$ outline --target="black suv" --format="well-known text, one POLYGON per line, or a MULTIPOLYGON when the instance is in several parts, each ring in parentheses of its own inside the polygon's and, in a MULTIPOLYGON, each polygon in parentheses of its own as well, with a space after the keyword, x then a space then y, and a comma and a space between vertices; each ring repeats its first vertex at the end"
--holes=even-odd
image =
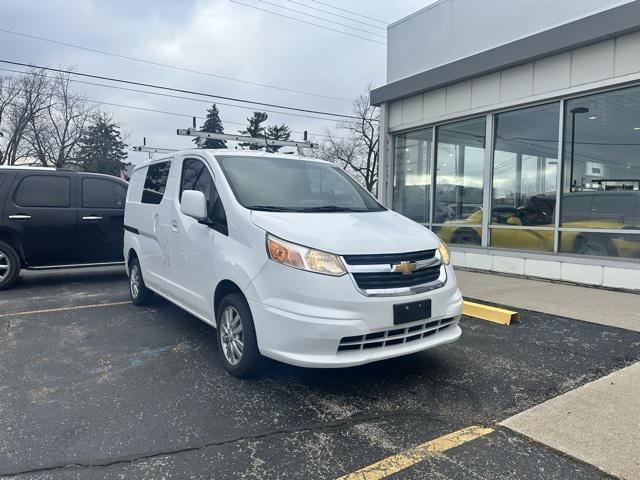
POLYGON ((24 167, 0 167, 0 290, 8 288, 16 279, 21 268, 40 269, 118 264, 123 262, 124 212, 127 182, 111 176, 52 169, 24 167))

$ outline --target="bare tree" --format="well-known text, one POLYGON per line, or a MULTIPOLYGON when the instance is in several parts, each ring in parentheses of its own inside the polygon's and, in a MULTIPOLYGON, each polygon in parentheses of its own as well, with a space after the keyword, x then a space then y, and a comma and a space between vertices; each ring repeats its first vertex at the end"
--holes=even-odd
POLYGON ((35 118, 39 117, 49 104, 49 93, 47 77, 35 69, 31 69, 24 75, 17 77, 9 76, 2 79, 2 101, 4 105, 0 119, 0 131, 2 135, 2 147, 0 147, 0 164, 14 165, 20 158, 28 156, 30 152, 28 142, 25 141, 26 133, 35 118))
POLYGON ((88 103, 87 98, 70 89, 70 73, 60 73, 49 80, 49 100, 47 106, 40 115, 33 115, 30 120, 30 127, 27 133, 27 139, 32 148, 34 156, 45 166, 63 167, 74 157, 79 142, 91 117, 94 107, 88 103))
POLYGON ((353 114, 356 118, 345 121, 339 122, 337 132, 329 131, 326 140, 322 143, 318 156, 339 165, 348 172, 352 173, 369 192, 375 193, 378 179, 379 141, 378 129, 379 109, 370 105, 368 92, 360 95, 353 101, 353 114))

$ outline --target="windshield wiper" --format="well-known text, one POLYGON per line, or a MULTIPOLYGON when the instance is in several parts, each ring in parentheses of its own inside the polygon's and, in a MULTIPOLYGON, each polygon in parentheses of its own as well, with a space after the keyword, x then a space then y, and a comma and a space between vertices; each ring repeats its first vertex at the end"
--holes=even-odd
POLYGON ((297 211, 297 209, 267 205, 251 205, 246 207, 247 208, 253 210, 261 211, 276 212, 288 212, 297 211))
POLYGON ((359 209, 355 209, 347 207, 341 207, 334 205, 323 205, 325 206, 311 207, 304 207, 299 209, 299 211, 304 212, 362 212, 367 210, 359 209))

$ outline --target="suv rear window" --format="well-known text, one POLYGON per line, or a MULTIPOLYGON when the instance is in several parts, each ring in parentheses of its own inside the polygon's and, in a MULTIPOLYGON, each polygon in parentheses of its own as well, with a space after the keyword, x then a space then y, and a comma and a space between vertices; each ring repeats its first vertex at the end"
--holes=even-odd
POLYGON ((168 161, 150 165, 147 171, 141 203, 154 204, 160 204, 164 194, 170 169, 171 163, 172 162, 168 161))
POLYGON ((82 207, 89 208, 123 209, 125 204, 126 189, 123 185, 113 181, 105 179, 93 178, 87 178, 82 180, 82 207))
POLYGON ((71 203, 70 200, 70 181, 68 177, 64 176, 42 175, 34 175, 23 178, 16 190, 14 196, 14 200, 17 205, 25 207, 69 207, 71 203))

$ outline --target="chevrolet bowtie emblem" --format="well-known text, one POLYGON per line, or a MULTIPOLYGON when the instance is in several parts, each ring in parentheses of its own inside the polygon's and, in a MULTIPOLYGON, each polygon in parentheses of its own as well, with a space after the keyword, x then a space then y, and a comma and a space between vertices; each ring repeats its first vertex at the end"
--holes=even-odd
POLYGON ((399 264, 396 264, 392 266, 392 272, 399 272, 403 274, 404 275, 410 275, 413 271, 417 269, 417 263, 413 262, 404 261, 399 264))

